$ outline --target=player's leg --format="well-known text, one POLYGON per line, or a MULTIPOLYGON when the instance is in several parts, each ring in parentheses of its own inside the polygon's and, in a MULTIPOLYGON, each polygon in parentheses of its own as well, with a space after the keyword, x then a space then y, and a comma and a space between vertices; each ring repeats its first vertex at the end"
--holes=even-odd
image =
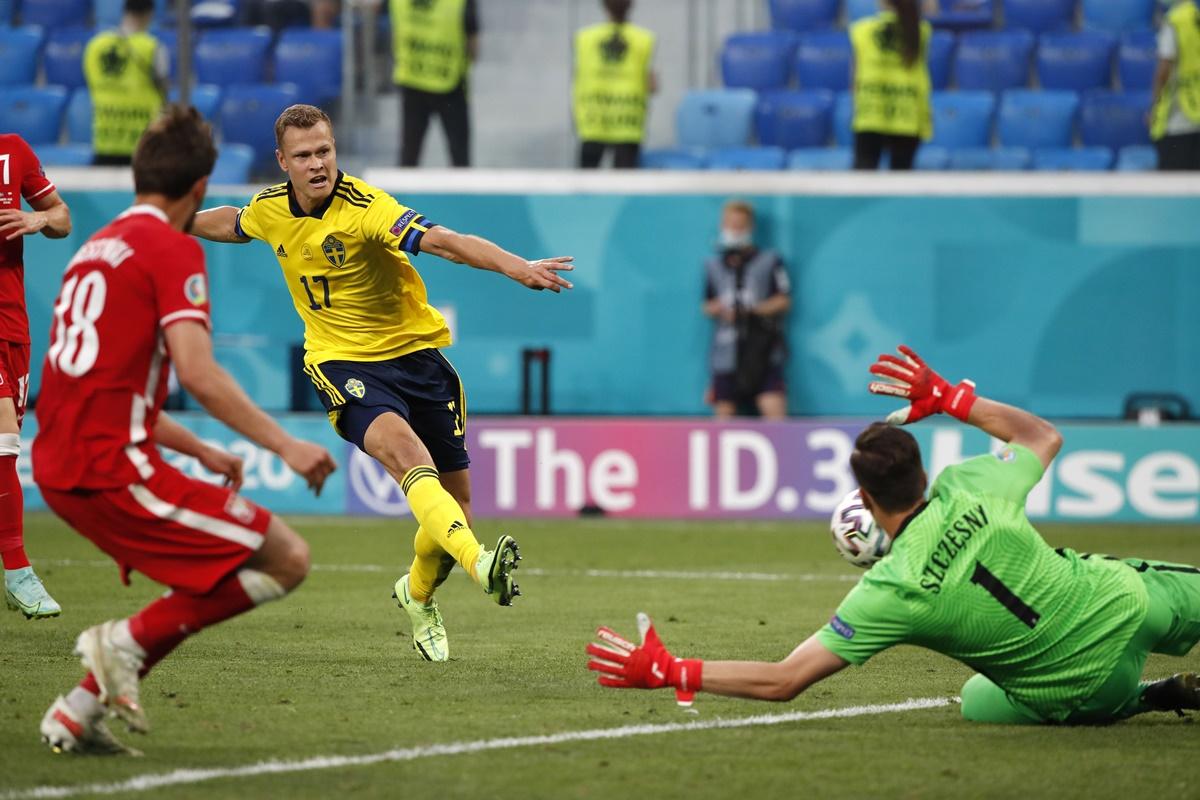
POLYGON ((719 420, 731 419, 737 415, 736 384, 736 373, 713 373, 711 388, 711 401, 714 411, 714 417, 719 420))
POLYGON ((756 397, 756 404, 761 417, 766 420, 773 421, 785 420, 787 416, 787 405, 786 386, 782 368, 778 366, 771 366, 764 377, 763 390, 756 397))
POLYGON ((401 91, 402 99, 401 142, 400 167, 415 167, 419 165, 420 157, 432 113, 432 108, 429 102, 427 93, 405 86, 401 91))
POLYGON ((1045 722, 1037 713, 1012 698, 1001 688, 983 675, 977 674, 965 683, 961 691, 961 711, 963 718, 969 721, 997 724, 1030 725, 1045 722))

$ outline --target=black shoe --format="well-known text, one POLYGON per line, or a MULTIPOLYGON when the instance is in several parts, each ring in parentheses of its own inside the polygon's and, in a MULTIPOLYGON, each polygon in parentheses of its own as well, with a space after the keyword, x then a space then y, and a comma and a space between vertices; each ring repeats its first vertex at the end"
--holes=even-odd
POLYGON ((1154 710, 1161 711, 1173 711, 1182 716, 1184 710, 1200 710, 1200 676, 1194 673, 1181 673, 1169 678, 1155 682, 1146 687, 1142 693, 1142 700, 1154 710))

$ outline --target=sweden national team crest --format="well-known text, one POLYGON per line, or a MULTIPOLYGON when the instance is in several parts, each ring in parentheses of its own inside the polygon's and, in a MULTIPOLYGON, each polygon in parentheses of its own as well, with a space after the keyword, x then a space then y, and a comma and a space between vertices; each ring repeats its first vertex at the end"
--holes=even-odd
POLYGON ((362 381, 356 378, 351 378, 346 381, 344 387, 349 393, 357 398, 362 399, 365 394, 365 386, 362 381))
POLYGON ((342 267, 345 261, 346 255, 346 249, 343 243, 332 235, 328 235, 322 243, 321 247, 326 258, 333 267, 338 268, 342 267))

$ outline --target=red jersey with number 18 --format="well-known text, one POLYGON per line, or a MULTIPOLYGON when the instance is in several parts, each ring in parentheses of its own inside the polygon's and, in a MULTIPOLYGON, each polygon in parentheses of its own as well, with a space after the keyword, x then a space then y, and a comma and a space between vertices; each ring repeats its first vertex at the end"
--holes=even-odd
MULTIPOLYGON (((0 134, 0 209, 20 209, 22 196, 28 202, 44 197, 56 188, 46 177, 36 156, 27 143, 17 134, 0 134)), ((24 291, 23 236, 10 240, 0 237, 0 340, 21 344, 30 343, 24 291)))
POLYGON ((203 252, 197 241, 171 227, 161 209, 139 204, 93 235, 69 262, 56 304, 37 408, 39 431, 31 450, 36 484, 58 490, 119 488, 147 480, 163 462, 153 440, 153 432, 167 389, 169 362, 163 331, 172 324, 193 320, 209 326, 209 302, 203 252))

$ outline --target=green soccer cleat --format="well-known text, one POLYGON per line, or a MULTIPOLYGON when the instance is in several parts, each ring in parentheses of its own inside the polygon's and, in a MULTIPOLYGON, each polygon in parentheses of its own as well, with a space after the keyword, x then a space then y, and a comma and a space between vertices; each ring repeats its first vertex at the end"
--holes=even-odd
POLYGON ((521 595, 520 589, 512 577, 512 572, 518 568, 521 557, 519 547, 511 536, 502 535, 497 542, 496 548, 492 551, 482 550, 476 563, 475 574, 485 592, 500 606, 510 606, 514 598, 521 595))
POLYGON ((143 756, 142 752, 119 741, 108 728, 102 715, 89 719, 72 707, 64 697, 59 696, 43 717, 40 727, 42 741, 55 753, 70 753, 78 755, 118 755, 143 756))
POLYGON ((5 591, 6 603, 9 609, 19 611, 28 619, 44 619, 61 615, 61 607, 48 593, 41 581, 30 566, 19 569, 5 571, 5 591))
POLYGON ((134 732, 145 733, 149 730, 148 720, 140 704, 139 673, 143 665, 143 657, 124 648, 113 639, 112 630, 117 623, 109 621, 83 631, 78 637, 74 653, 80 657, 83 666, 93 674, 101 689, 100 700, 134 732))
POLYGON ((1181 715, 1184 710, 1200 710, 1200 676, 1194 673, 1181 673, 1172 677, 1152 683, 1142 691, 1142 700, 1155 711, 1173 711, 1181 715))
POLYGON ((412 627, 413 646, 426 661, 443 662, 449 660, 449 650, 448 639, 441 614, 435 599, 431 598, 426 606, 412 598, 409 588, 409 575, 407 574, 395 582, 393 596, 400 608, 408 613, 412 627))

